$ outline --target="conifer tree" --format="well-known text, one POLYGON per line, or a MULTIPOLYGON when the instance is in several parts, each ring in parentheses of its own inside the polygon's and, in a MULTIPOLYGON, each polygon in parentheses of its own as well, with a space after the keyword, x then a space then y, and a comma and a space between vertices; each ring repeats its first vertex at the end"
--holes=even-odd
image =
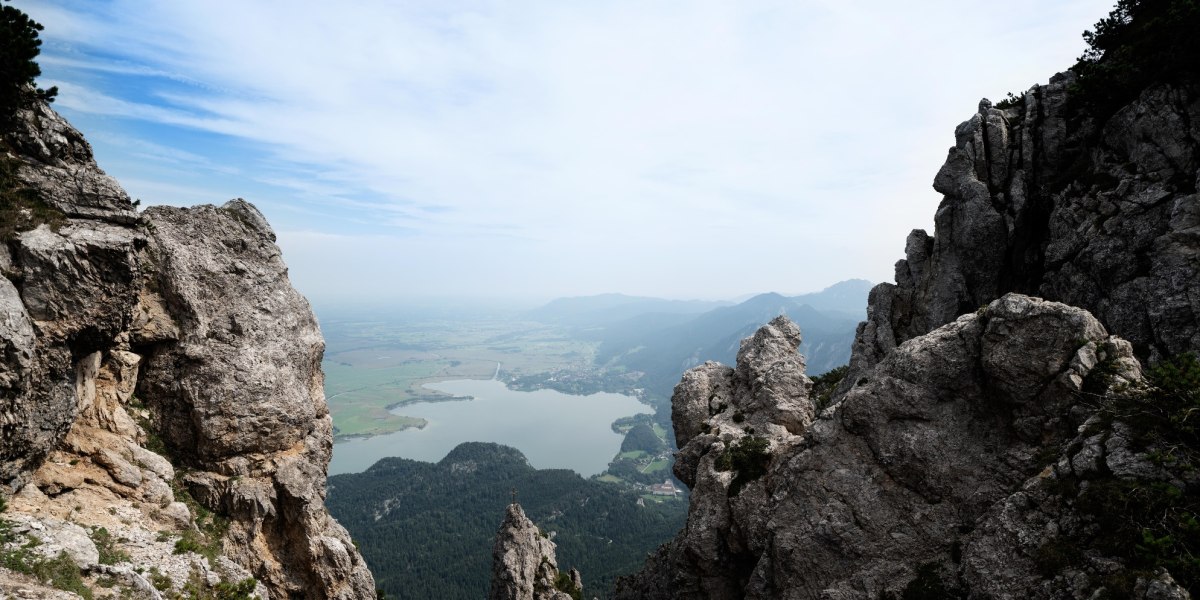
POLYGON ((35 87, 35 79, 42 73, 35 59, 40 52, 41 41, 38 32, 43 31, 43 26, 18 9, 10 5, 6 1, 0 8, 0 121, 7 130, 17 110, 38 99, 51 101, 57 93, 57 88, 42 89, 35 87))

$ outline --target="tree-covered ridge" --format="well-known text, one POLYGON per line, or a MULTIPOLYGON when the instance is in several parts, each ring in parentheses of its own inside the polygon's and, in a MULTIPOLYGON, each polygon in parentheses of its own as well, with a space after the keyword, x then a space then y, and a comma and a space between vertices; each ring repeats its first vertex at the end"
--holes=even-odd
POLYGON ((681 502, 638 502, 639 495, 616 486, 584 479, 569 470, 537 470, 515 449, 491 443, 464 443, 436 464, 397 458, 383 459, 363 473, 330 476, 327 507, 351 533, 388 598, 476 599, 487 594, 492 541, 514 492, 530 518, 556 542, 561 569, 578 568, 584 575, 585 597, 605 597, 615 577, 638 569, 647 554, 679 530, 687 506, 681 502))
POLYGON ((51 101, 57 93, 57 88, 41 89, 35 87, 35 79, 42 73, 35 59, 40 53, 41 41, 37 32, 43 31, 43 26, 18 9, 4 3, 0 8, 0 126, 7 132, 17 110, 38 99, 51 101))
POLYGON ((621 452, 641 451, 649 453, 656 453, 665 449, 667 444, 657 435, 652 427, 645 423, 638 423, 631 428, 623 440, 621 446, 621 452))
POLYGON ((1200 63, 1200 0, 1119 0, 1113 11, 1083 35, 1089 47, 1072 69, 1079 75, 1079 88, 1082 100, 1093 108, 1102 119, 1135 98, 1146 88, 1156 84, 1194 82, 1200 63))

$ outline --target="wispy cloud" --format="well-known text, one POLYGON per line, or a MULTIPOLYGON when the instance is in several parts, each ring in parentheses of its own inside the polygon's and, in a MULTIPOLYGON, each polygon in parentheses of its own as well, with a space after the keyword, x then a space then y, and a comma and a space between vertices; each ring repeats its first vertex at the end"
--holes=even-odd
MULTIPOLYGON (((1109 0, 1015 0, 998 9, 993 3, 932 0, 918 7, 892 2, 670 0, 575 3, 469 0, 425 2, 205 1, 108 0, 83 4, 54 0, 22 7, 47 25, 45 71, 62 86, 59 104, 72 115, 118 118, 151 144, 180 146, 184 157, 196 155, 252 186, 245 194, 291 230, 354 232, 384 236, 360 259, 392 282, 410 279, 404 273, 451 274, 429 284, 451 294, 485 288, 500 294, 588 293, 610 290, 688 296, 723 296, 767 289, 806 290, 854 276, 887 279, 909 228, 928 226, 938 198, 929 187, 958 122, 969 116, 978 98, 1021 90, 1068 66, 1083 47, 1077 34, 1108 11, 1109 0), (402 240, 383 252, 389 230, 402 240)), ((292 274, 310 268, 327 277, 334 268, 297 249, 292 274)))

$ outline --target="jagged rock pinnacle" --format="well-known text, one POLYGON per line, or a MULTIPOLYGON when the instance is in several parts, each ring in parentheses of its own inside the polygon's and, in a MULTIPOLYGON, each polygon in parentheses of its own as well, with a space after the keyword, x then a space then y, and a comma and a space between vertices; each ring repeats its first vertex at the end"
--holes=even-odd
POLYGON ((573 569, 565 578, 559 573, 554 545, 525 514, 521 506, 515 502, 507 506, 505 517, 496 535, 493 551, 493 567, 489 600, 572 600, 572 591, 577 599, 582 590, 582 581, 578 572, 573 569))

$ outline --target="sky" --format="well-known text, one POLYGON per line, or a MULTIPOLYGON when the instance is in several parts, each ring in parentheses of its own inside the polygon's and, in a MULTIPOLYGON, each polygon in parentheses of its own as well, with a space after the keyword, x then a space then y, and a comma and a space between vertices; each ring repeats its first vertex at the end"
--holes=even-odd
POLYGON ((929 228, 940 197, 930 185, 954 140, 954 126, 972 116, 981 97, 997 101, 1068 68, 1085 49, 1080 34, 1112 9, 1112 0, 919 1, 773 0, 488 1, 130 0, 16 0, 13 4, 44 25, 40 85, 60 87, 55 106, 92 142, 99 164, 144 205, 220 204, 237 196, 253 202, 272 222, 295 286, 319 304, 429 300, 470 297, 535 303, 557 297, 613 292, 675 298, 726 299, 759 292, 804 293, 850 278, 890 281, 910 229, 929 228))

